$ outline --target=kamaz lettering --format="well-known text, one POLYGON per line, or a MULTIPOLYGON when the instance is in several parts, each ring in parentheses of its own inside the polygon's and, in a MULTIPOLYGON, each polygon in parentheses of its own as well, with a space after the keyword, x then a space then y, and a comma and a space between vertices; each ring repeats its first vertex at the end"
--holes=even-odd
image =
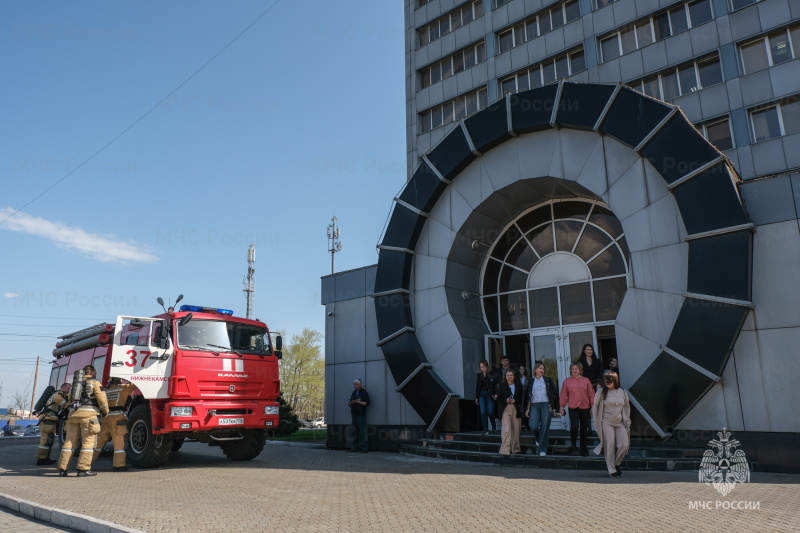
POLYGON ((246 378, 249 376, 246 374, 225 374, 221 373, 216 375, 219 377, 231 377, 242 378, 246 378))

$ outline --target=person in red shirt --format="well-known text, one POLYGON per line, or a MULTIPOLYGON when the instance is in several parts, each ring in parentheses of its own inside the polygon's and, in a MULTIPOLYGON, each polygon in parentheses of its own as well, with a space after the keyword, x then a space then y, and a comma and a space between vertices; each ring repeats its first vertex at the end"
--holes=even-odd
POLYGON ((566 453, 571 454, 575 451, 578 432, 580 428, 580 454, 585 457, 589 455, 587 442, 592 406, 594 402, 594 392, 590 380, 582 376, 583 366, 575 361, 570 367, 571 377, 565 378, 560 395, 560 414, 564 417, 564 408, 569 406, 570 432, 571 445, 566 453))

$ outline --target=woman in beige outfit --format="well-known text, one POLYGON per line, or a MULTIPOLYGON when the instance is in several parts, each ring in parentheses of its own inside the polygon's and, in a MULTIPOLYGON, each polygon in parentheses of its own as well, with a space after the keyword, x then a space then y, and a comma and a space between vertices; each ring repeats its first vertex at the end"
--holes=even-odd
POLYGON ((628 451, 630 443, 630 404, 627 392, 620 388, 618 374, 614 372, 608 372, 603 375, 602 388, 596 392, 592 413, 592 417, 601 443, 594 450, 595 454, 599 454, 602 448, 610 477, 620 477, 622 474, 619 467, 628 451))
POLYGON ((524 393, 523 388, 516 378, 516 373, 509 369, 505 375, 505 380, 499 387, 497 400, 502 409, 502 440, 499 454, 507 456, 516 453, 521 453, 520 440, 520 435, 523 398, 524 393))

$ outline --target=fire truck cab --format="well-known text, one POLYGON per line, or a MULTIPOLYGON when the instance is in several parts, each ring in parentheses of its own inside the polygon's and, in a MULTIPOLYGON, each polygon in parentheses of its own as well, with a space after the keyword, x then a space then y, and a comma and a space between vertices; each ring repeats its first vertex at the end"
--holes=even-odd
POLYGON ((72 381, 74 371, 92 363, 102 383, 115 376, 136 385, 137 389, 126 405, 128 420, 126 451, 129 464, 139 468, 159 467, 188 439, 219 447, 232 460, 249 460, 260 454, 265 444, 267 430, 278 425, 280 382, 278 376, 278 360, 281 356, 281 337, 277 336, 273 347, 268 329, 263 322, 234 317, 230 310, 184 305, 176 312, 149 317, 119 316, 112 330, 103 323, 107 336, 99 336, 94 346, 84 347, 96 337, 85 338, 90 333, 100 330, 98 325, 68 336, 59 343, 50 382, 55 386, 72 381), (70 345, 81 349, 70 353, 70 345), (67 345, 71 338, 79 339, 67 345))

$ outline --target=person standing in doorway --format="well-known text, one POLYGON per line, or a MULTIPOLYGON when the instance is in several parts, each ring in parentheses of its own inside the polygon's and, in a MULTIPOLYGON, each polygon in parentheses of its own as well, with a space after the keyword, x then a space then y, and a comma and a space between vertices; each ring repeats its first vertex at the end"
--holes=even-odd
POLYGON ((369 394, 363 387, 360 379, 354 380, 354 390, 350 398, 349 404, 351 411, 353 440, 350 450, 354 452, 361 448, 362 453, 368 453, 368 443, 366 425, 366 416, 367 408, 370 404, 369 394))
POLYGON ((600 361, 591 344, 585 344, 577 361, 581 364, 583 370, 582 375, 590 381, 593 389, 596 389, 600 384, 603 373, 602 363, 600 361))
POLYGON ((591 410, 594 400, 594 392, 589 380, 581 375, 583 368, 577 361, 570 366, 571 376, 565 379, 560 393, 560 414, 564 417, 564 408, 568 406, 569 410, 571 445, 566 454, 572 454, 575 450, 578 433, 580 429, 580 455, 588 456, 588 446, 587 441, 590 422, 591 410))
POLYGON ((489 362, 483 359, 479 364, 480 371, 477 375, 476 382, 476 403, 479 407, 483 434, 488 434, 490 425, 492 430, 496 430, 496 423, 494 413, 495 407, 496 383, 494 375, 489 370, 489 362))
POLYGON ((613 372, 617 374, 617 376, 619 376, 619 372, 618 361, 616 357, 613 357, 609 359, 609 372, 613 372))
MULTIPOLYGON (((507 371, 511 370, 515 375, 515 379, 518 381, 517 375, 518 367, 510 362, 509 356, 505 354, 501 357, 500 366, 493 371, 496 385, 499 388, 506 380, 505 378, 507 371)), ((498 390, 494 394, 494 398, 496 402, 497 410, 497 418, 498 422, 495 426, 495 428, 499 427, 502 433, 502 423, 503 413, 505 406, 498 401, 498 390)))

